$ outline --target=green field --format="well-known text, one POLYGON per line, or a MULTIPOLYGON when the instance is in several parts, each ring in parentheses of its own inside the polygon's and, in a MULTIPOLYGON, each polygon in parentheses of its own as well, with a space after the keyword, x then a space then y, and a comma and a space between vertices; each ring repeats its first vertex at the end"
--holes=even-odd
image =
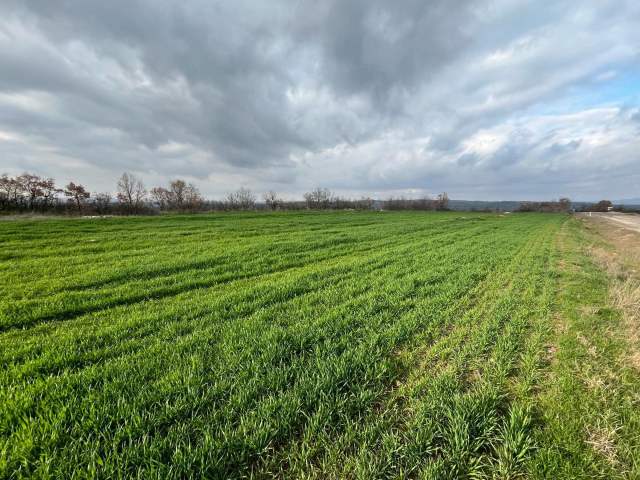
POLYGON ((639 478, 640 387, 637 376, 617 360, 626 351, 618 314, 608 307, 602 273, 580 254, 585 246, 579 222, 565 215, 392 212, 280 212, 270 213, 6 222, 0 226, 0 478, 518 478, 639 478), (616 425, 614 458, 590 441, 605 417, 616 425), (617 375, 601 393, 578 379, 585 368, 608 369, 617 375), (579 312, 586 305, 602 307, 592 318, 579 312), (586 353, 594 344, 607 355, 597 358, 586 353))

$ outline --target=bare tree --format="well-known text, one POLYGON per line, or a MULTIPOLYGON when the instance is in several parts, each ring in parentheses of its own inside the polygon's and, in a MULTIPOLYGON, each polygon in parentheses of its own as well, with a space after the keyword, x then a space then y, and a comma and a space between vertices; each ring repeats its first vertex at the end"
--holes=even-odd
POLYGON ((4 209, 9 210, 16 210, 25 208, 26 206, 23 195, 24 191, 23 184, 19 179, 21 177, 13 178, 5 174, 0 178, 0 197, 4 209))
POLYGON ((11 180, 5 172, 0 178, 0 210, 7 210, 9 207, 9 203, 10 194, 9 196, 10 188, 10 184, 11 180))
POLYGON ((52 207, 58 202, 58 195, 64 191, 55 187, 55 182, 53 178, 48 178, 50 179, 43 180, 40 184, 42 195, 41 207, 43 212, 52 207))
POLYGON ((262 194, 264 195, 262 197, 266 204, 269 209, 274 211, 279 207, 280 207, 283 202, 282 199, 279 198, 276 193, 271 190, 266 194, 262 194))
POLYGON ((336 195, 331 198, 330 207, 338 210, 347 209, 353 209, 355 206, 355 202, 349 198, 342 196, 336 195))
POLYGON ((558 203, 559 205, 559 210, 564 213, 570 213, 573 209, 571 200, 567 197, 561 197, 558 203))
POLYGON ((438 195, 437 200, 436 200, 434 205, 436 210, 441 211, 445 211, 449 210, 449 206, 450 202, 449 198, 446 192, 442 192, 444 193, 438 195))
POLYGON ((147 191, 142 181, 132 174, 124 172, 117 183, 117 190, 118 188, 117 198, 123 203, 128 213, 138 213, 144 204, 147 191))
POLYGON ((399 197, 395 197, 392 195, 386 199, 382 201, 382 209, 390 211, 407 210, 409 205, 411 201, 409 200, 403 195, 399 197))
POLYGON ((21 181, 16 178, 11 178, 9 184, 9 190, 10 200, 14 208, 19 208, 24 207, 23 190, 23 186, 21 181))
POLYGON ((303 196, 306 202, 309 209, 325 209, 329 208, 331 200, 333 196, 332 192, 327 188, 322 188, 318 187, 310 192, 305 193, 303 196))
POLYGON ((187 183, 181 179, 179 179, 170 181, 169 190, 169 204, 172 209, 181 210, 184 206, 186 202, 186 197, 187 183))
POLYGON ((154 203, 162 210, 166 208, 182 212, 195 212, 201 210, 204 204, 204 199, 201 195, 198 189, 194 183, 188 183, 182 179, 170 180, 169 189, 161 187, 156 187, 151 190, 151 197, 154 203))
POLYGON ((25 195, 26 205, 28 209, 32 211, 36 209, 40 200, 44 194, 42 187, 43 179, 38 175, 25 172, 17 178, 22 190, 25 195))
POLYGON ((420 205, 422 210, 431 210, 433 207, 433 200, 428 196, 430 195, 423 195, 419 200, 420 205))
POLYGON ((238 210, 239 208, 239 204, 235 193, 230 193, 224 198, 225 207, 231 210, 238 210))
POLYGON ((227 202, 230 208, 234 210, 247 210, 252 209, 256 201, 256 197, 252 194, 250 189, 245 189, 244 187, 240 187, 235 193, 231 193, 227 195, 227 202))
POLYGON ((55 181, 51 178, 45 179, 35 174, 25 172, 14 179, 3 175, 0 188, 2 197, 11 204, 14 208, 27 209, 31 211, 39 210, 44 211, 48 209, 57 199, 57 195, 63 191, 55 188, 55 181))
POLYGON ((90 193, 86 191, 82 185, 77 185, 71 182, 65 187, 64 194, 68 197, 68 203, 76 206, 80 213, 83 209, 86 199, 90 198, 90 193))
POLYGON ((363 210, 371 210, 375 204, 374 200, 368 197, 363 196, 360 200, 356 201, 356 208, 363 210))
POLYGON ((170 203, 170 191, 162 187, 154 187, 150 193, 153 203, 157 205, 161 211, 168 207, 170 203))
POLYGON ((93 201, 92 200, 93 207, 98 214, 104 214, 108 213, 111 205, 111 201, 112 197, 110 192, 94 192, 93 201))
POLYGON ((183 201, 182 210, 193 212, 197 212, 203 207, 204 199, 201 195, 198 189, 194 183, 188 183, 182 192, 183 201))

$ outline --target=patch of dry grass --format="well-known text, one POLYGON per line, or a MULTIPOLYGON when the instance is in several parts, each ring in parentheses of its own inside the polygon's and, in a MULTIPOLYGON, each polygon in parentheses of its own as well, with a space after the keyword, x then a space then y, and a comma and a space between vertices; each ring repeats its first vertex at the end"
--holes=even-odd
POLYGON ((609 425, 605 422, 600 422, 594 427, 588 429, 588 438, 587 443, 591 445, 597 452, 605 457, 610 464, 614 466, 619 463, 617 452, 616 440, 617 432, 622 428, 619 426, 613 426, 609 425))
POLYGON ((620 263, 624 265, 628 273, 640 279, 640 234, 612 224, 604 219, 594 217, 590 218, 587 217, 585 222, 591 230, 597 232, 598 236, 607 243, 614 247, 620 263))
MULTIPOLYGON (((595 264, 606 271, 609 281, 609 288, 612 305, 621 311, 627 328, 628 340, 632 350, 630 357, 631 363, 640 370, 640 282, 623 264, 619 255, 599 247, 590 247, 589 252, 593 259, 595 264)), ((588 309, 586 306, 584 310, 587 314, 588 309)))

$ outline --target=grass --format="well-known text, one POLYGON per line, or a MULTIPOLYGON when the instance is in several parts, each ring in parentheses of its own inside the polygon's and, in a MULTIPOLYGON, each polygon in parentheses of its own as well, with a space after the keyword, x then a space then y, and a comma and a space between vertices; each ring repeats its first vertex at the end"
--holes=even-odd
POLYGON ((294 212, 0 223, 0 478, 521 478, 637 478, 640 386, 636 372, 620 361, 628 354, 621 314, 610 306, 606 276, 585 253, 590 244, 579 221, 566 216, 398 212, 294 212))
POLYGON ((556 350, 545 387, 540 396, 541 425, 538 431, 539 450, 532 463, 533 477, 552 478, 640 478, 640 376, 629 356, 638 346, 627 330, 624 311, 614 308, 608 273, 592 255, 593 248, 602 248, 603 238, 587 232, 578 219, 565 224, 562 237, 563 266, 560 270, 557 310, 553 338, 556 350))

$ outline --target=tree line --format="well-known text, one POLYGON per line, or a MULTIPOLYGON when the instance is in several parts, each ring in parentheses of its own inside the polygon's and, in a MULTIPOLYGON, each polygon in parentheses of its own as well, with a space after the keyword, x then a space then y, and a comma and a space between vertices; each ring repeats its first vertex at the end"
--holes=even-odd
POLYGON ((552 213, 570 213, 573 211, 572 202, 569 198, 563 197, 558 200, 554 200, 547 202, 536 202, 524 203, 520 205, 519 210, 521 212, 529 212, 552 213))
POLYGON ((383 210, 408 210, 427 211, 431 210, 440 211, 448 211, 450 208, 450 199, 445 191, 434 199, 426 195, 424 195, 417 199, 409 199, 403 196, 395 197, 391 196, 381 202, 383 210))
POLYGON ((634 205, 614 205, 611 201, 607 200, 601 200, 596 203, 584 203, 578 206, 575 210, 579 212, 607 212, 611 211, 625 213, 640 213, 640 209, 634 205))
POLYGON ((601 200, 596 203, 585 203, 578 205, 574 208, 573 203, 569 198, 563 196, 559 201, 553 200, 550 202, 536 202, 524 203, 519 206, 519 211, 524 212, 559 213, 570 213, 575 210, 577 212, 606 212, 611 211, 627 213, 640 213, 636 208, 630 208, 623 205, 614 205, 610 200, 601 200))
POLYGON ((250 189, 242 187, 219 200, 205 200, 195 184, 179 179, 171 180, 166 186, 147 189, 141 179, 126 171, 117 181, 115 197, 110 191, 92 193, 82 185, 71 182, 62 188, 57 188, 54 178, 44 178, 32 173, 26 173, 12 178, 5 174, 0 177, 0 213, 49 213, 95 215, 141 215, 162 212, 194 213, 199 212, 257 210, 372 210, 376 209, 391 210, 449 210, 449 199, 445 191, 434 199, 424 195, 418 199, 391 196, 384 200, 377 201, 367 197, 352 199, 337 195, 327 188, 317 188, 303 195, 303 200, 285 200, 272 191, 261 196, 261 203, 250 189))

